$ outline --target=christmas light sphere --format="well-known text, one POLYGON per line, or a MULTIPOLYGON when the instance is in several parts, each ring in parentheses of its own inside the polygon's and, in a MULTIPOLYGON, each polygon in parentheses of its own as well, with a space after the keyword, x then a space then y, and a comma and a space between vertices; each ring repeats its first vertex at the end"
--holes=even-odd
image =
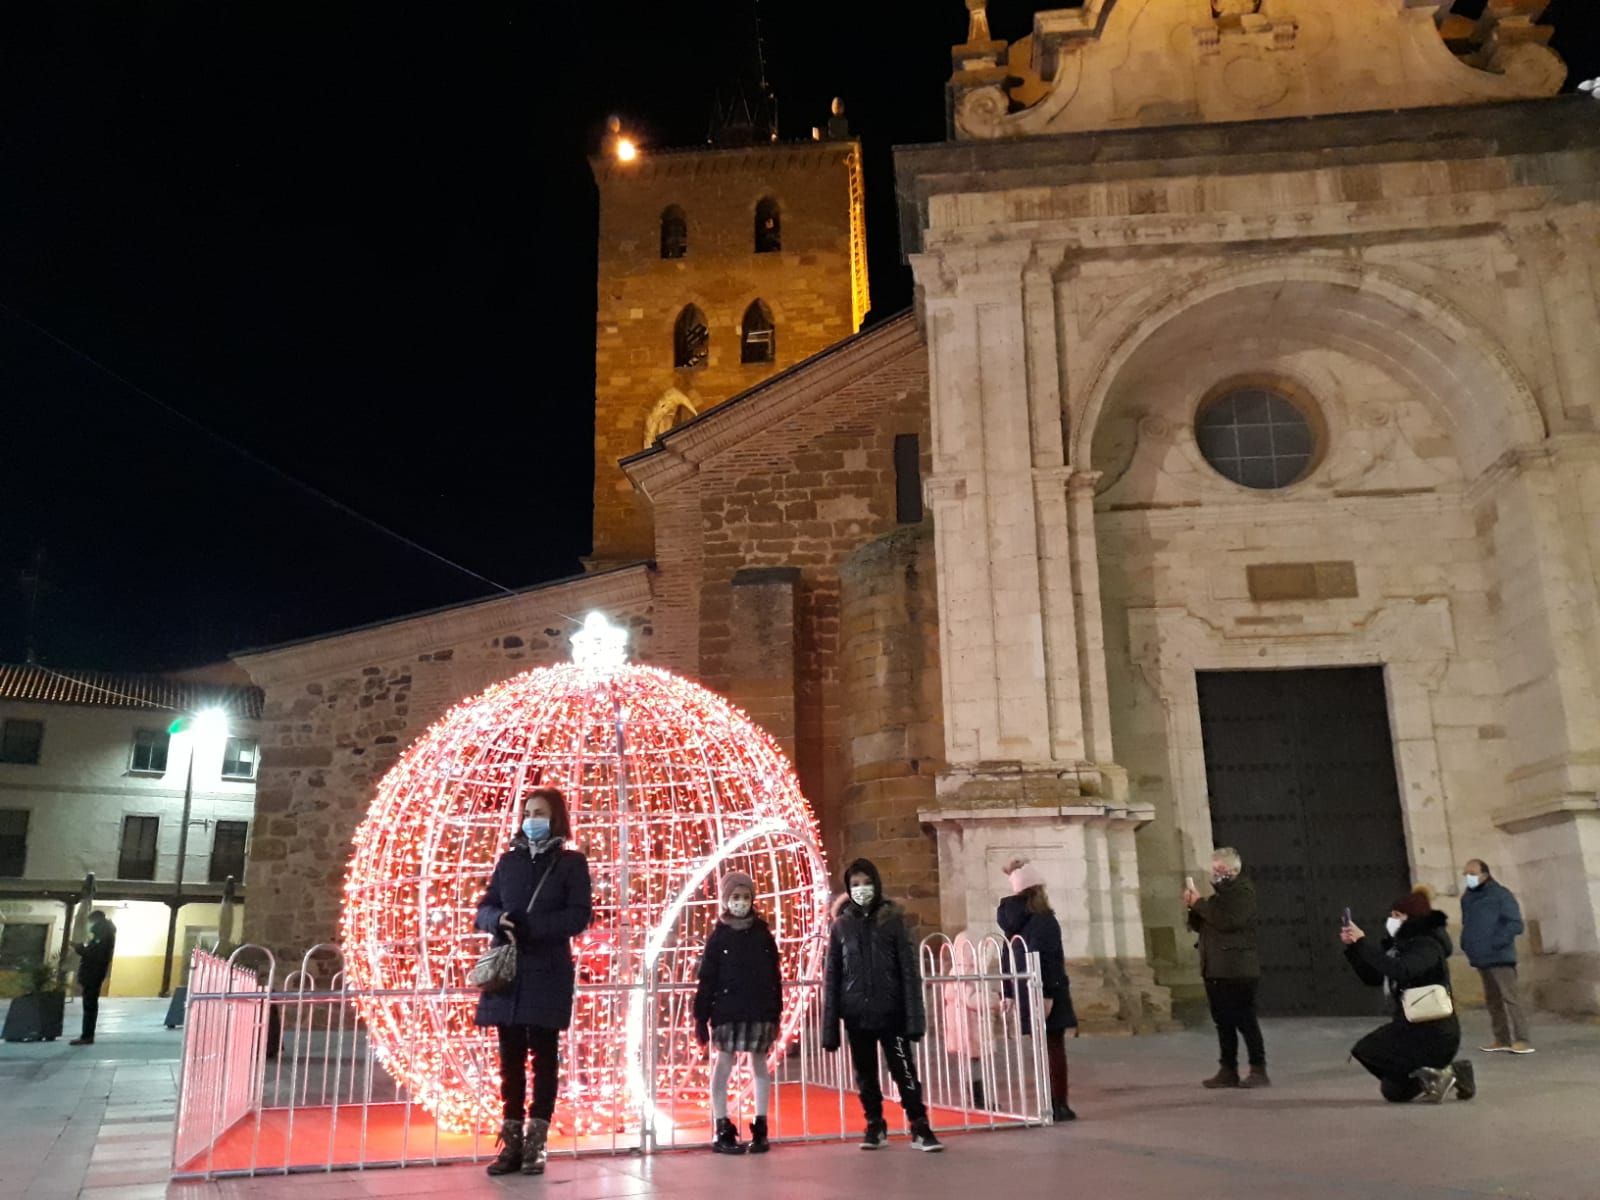
MULTIPOLYGON (((693 682, 663 670, 623 663, 624 632, 593 616, 573 639, 574 662, 526 672, 458 705, 419 738, 385 777, 356 836, 345 887, 342 936, 348 982, 365 993, 356 1001, 380 1061, 447 1130, 491 1130, 501 1123, 496 1031, 474 1027, 475 995, 454 995, 489 939, 472 928, 475 911, 495 864, 518 827, 526 794, 536 786, 557 786, 567 795, 576 846, 588 856, 594 891, 593 923, 573 945, 580 988, 563 1066, 563 1101, 557 1124, 577 1133, 652 1121, 665 1104, 700 1106, 706 1099, 707 1067, 693 1042, 692 999, 698 959, 719 912, 718 881, 728 870, 745 870, 756 882, 756 906, 773 928, 786 980, 819 974, 829 886, 812 813, 784 756, 769 736, 735 707, 693 682)), ((774 1060, 803 1020, 802 991, 787 999, 774 1060)))

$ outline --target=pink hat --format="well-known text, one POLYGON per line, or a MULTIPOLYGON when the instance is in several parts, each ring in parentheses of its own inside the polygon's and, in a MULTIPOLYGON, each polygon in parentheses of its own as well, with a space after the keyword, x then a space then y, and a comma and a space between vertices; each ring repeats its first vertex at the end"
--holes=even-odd
POLYGON ((1044 885, 1046 881, 1041 871, 1030 863, 1024 863, 1010 873, 1008 877, 1013 889, 1013 894, 1018 894, 1032 887, 1044 885))

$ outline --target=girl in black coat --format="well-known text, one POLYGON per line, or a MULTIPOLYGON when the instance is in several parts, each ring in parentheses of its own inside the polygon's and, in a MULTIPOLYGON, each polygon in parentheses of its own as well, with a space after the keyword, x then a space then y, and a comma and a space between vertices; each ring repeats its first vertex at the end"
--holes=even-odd
MULTIPOLYGON (((1015 939, 1019 939, 1027 952, 1037 954, 1040 961, 1045 1033, 1053 1120, 1059 1122, 1077 1119, 1068 1101, 1068 1067, 1065 1049, 1066 1031, 1077 1027, 1066 968, 1061 927, 1049 903, 1041 873, 1030 864, 1017 864, 1009 874, 1013 895, 1000 901, 996 920, 1013 951, 1013 960, 1023 957, 1015 952, 1015 939)), ((1035 1027, 1028 990, 1007 979, 1002 986, 1007 997, 1016 999, 1022 1032, 1032 1035, 1035 1027)), ((1026 961, 1013 961, 1013 970, 1018 973, 1026 971, 1026 961)))
POLYGON ((715 1041, 716 1059, 711 1081, 711 1102, 716 1124, 715 1153, 739 1154, 745 1151, 727 1109, 728 1084, 737 1053, 747 1053, 755 1084, 756 1115, 751 1130, 750 1154, 769 1150, 767 1116, 772 1081, 767 1057, 777 1035, 782 1003, 780 960, 777 944, 766 923, 753 913, 754 883, 748 874, 735 871, 725 875, 720 884, 721 912, 701 958, 694 1007, 697 1039, 702 1046, 715 1041))
POLYGON ((571 941, 589 925, 592 909, 591 881, 585 856, 564 846, 572 834, 565 801, 559 789, 544 787, 529 793, 522 828, 496 867, 476 914, 475 928, 493 934, 497 944, 514 938, 517 948, 517 974, 512 987, 481 995, 474 1023, 498 1029, 503 1109, 500 1154, 487 1168, 490 1175, 511 1173, 538 1174, 544 1171, 548 1130, 558 1090, 558 1034, 570 1025, 575 983, 571 941), (534 1088, 531 1108, 527 1107, 528 1057, 533 1059, 534 1088))
POLYGON ((1351 1055, 1380 1080, 1380 1093, 1390 1102, 1406 1102, 1421 1095, 1431 1103, 1439 1103, 1453 1087, 1461 1099, 1471 1099, 1476 1090, 1471 1063, 1454 1061, 1460 1042, 1460 1028, 1457 1016, 1415 1024, 1405 1017, 1402 998, 1405 990, 1437 984, 1449 987, 1448 959, 1454 950, 1445 915, 1432 909, 1429 890, 1420 887, 1394 903, 1388 921, 1389 936, 1376 943, 1354 924, 1344 926, 1341 933, 1347 959, 1364 983, 1383 987, 1393 1002, 1392 1021, 1360 1039, 1351 1055))

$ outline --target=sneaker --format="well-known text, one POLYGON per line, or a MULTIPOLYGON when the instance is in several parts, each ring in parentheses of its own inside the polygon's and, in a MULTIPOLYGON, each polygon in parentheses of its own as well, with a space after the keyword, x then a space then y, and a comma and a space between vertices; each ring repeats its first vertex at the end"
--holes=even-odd
POLYGON ((1412 1077, 1422 1085, 1421 1099, 1428 1103, 1435 1104, 1441 1103, 1454 1085, 1455 1077, 1453 1069, 1449 1067, 1440 1069, 1423 1067, 1412 1072, 1412 1077))
POLYGON ((1480 1051, 1485 1053, 1508 1052, 1512 1050, 1512 1046, 1502 1043, 1497 1042, 1480 1047, 1480 1051))
POLYGON ((1535 1053, 1535 1048, 1523 1041, 1519 1041, 1512 1044, 1509 1049, 1511 1053, 1518 1055, 1523 1055, 1535 1053))
POLYGON ((1247 1089, 1271 1087, 1271 1081, 1264 1067, 1251 1067, 1247 1076, 1241 1082, 1239 1086, 1247 1089))
POLYGON ((883 1120, 869 1121, 860 1144, 860 1150, 878 1150, 888 1145, 887 1126, 883 1120))
POLYGON ((939 1152, 943 1150, 944 1146, 935 1135, 927 1121, 923 1120, 913 1124, 911 1131, 911 1144, 914 1149, 925 1152, 939 1152))
POLYGON ((1475 1073, 1472 1063, 1466 1060, 1459 1060, 1453 1066, 1455 1077, 1455 1092, 1458 1099, 1464 1101, 1470 1100, 1476 1095, 1475 1073))
POLYGON ((1202 1086, 1208 1089, 1236 1088, 1242 1085, 1237 1069, 1228 1067, 1221 1067, 1215 1075, 1202 1081, 1202 1086))

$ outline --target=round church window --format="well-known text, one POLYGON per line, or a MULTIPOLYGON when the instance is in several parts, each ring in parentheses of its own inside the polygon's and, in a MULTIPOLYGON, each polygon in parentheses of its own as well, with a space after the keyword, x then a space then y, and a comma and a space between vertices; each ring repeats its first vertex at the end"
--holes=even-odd
POLYGON ((1303 479, 1315 464, 1319 449, 1317 431, 1312 417, 1302 405, 1275 388, 1253 385, 1229 388, 1203 403, 1195 419, 1195 435, 1201 454, 1214 469, 1233 482, 1252 489, 1265 490, 1284 488, 1303 479))

